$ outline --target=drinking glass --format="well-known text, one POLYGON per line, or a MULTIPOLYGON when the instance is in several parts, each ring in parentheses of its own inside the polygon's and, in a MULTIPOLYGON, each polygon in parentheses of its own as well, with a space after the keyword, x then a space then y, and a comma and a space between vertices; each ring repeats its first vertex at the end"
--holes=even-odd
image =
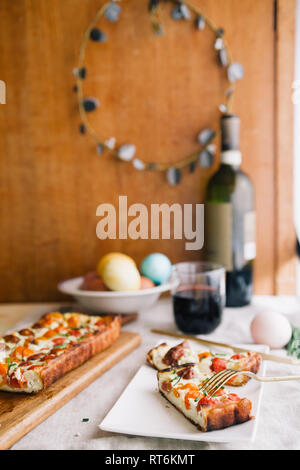
POLYGON ((206 262, 184 262, 174 265, 173 276, 177 281, 176 286, 172 291, 173 310, 176 326, 183 332, 189 334, 208 334, 215 330, 221 322, 223 309, 225 304, 225 268, 218 264, 206 262))

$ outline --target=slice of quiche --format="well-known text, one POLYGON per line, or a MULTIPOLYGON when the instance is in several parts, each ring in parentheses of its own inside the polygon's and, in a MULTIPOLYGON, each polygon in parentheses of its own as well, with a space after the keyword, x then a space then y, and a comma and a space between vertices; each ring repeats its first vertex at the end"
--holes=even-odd
MULTIPOLYGON (((158 370, 162 370, 171 367, 182 365, 188 363, 192 363, 196 364, 200 372, 208 374, 215 373, 227 368, 257 373, 261 363, 261 356, 255 352, 251 352, 235 354, 224 354, 214 353, 203 350, 196 350, 192 349, 190 342, 186 340, 172 347, 166 343, 163 343, 149 351, 147 355, 147 362, 158 370)), ((229 380, 228 385, 237 386, 241 386, 248 382, 249 377, 241 374, 229 380)))
POLYGON ((23 392, 28 393, 37 392, 46 388, 69 371, 77 367, 99 352, 109 347, 120 335, 121 321, 120 317, 102 316, 92 316, 76 313, 69 313, 63 314, 54 312, 46 315, 37 322, 29 327, 9 334, 0 339, 0 390, 12 392, 23 392))
POLYGON ((196 364, 171 367, 157 373, 159 391, 172 405, 203 432, 221 429, 226 427, 245 422, 251 419, 251 409, 252 405, 249 399, 245 398, 240 398, 238 395, 228 392, 224 387, 211 397, 206 394, 201 392, 200 388, 203 383, 209 376, 205 373, 199 374, 199 369, 196 364))

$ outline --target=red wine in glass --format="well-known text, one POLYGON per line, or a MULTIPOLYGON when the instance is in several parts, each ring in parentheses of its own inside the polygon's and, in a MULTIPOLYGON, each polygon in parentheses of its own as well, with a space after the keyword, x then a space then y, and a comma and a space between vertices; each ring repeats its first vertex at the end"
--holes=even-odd
POLYGON ((172 295, 173 303, 173 308, 176 325, 183 333, 192 334, 208 334, 215 330, 220 323, 222 318, 223 300, 219 290, 207 285, 194 285, 192 286, 182 286, 172 295))

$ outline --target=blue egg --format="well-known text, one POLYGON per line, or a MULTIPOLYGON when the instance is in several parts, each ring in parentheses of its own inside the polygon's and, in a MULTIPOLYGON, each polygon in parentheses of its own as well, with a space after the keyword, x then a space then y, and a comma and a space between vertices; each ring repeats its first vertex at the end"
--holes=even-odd
POLYGON ((142 261, 141 266, 141 271, 142 275, 152 280, 156 284, 161 284, 169 279, 171 272, 171 263, 167 256, 160 253, 153 253, 148 256, 142 261))

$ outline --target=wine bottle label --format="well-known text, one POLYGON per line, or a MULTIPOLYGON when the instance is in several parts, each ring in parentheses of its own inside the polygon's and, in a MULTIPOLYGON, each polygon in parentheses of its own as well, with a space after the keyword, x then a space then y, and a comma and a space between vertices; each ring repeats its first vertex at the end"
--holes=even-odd
POLYGON ((212 262, 216 262, 225 266, 226 270, 230 271, 233 269, 232 262, 232 203, 209 203, 208 201, 205 205, 205 234, 204 247, 207 259, 212 262))
POLYGON ((251 260, 255 258, 256 256, 256 241, 255 243, 256 235, 256 215, 254 211, 250 211, 252 212, 247 212, 244 217, 244 257, 246 261, 251 260))
POLYGON ((241 270, 247 262, 254 259, 256 255, 256 245, 255 241, 256 223, 256 215, 254 211, 250 211, 243 213, 236 211, 233 219, 233 208, 231 203, 215 203, 207 202, 205 205, 205 234, 204 247, 207 260, 224 265, 227 271, 237 270, 241 270))
POLYGON ((227 151, 222 151, 220 156, 221 162, 227 164, 227 165, 238 166, 241 164, 242 158, 241 152, 238 150, 225 150, 227 151))

